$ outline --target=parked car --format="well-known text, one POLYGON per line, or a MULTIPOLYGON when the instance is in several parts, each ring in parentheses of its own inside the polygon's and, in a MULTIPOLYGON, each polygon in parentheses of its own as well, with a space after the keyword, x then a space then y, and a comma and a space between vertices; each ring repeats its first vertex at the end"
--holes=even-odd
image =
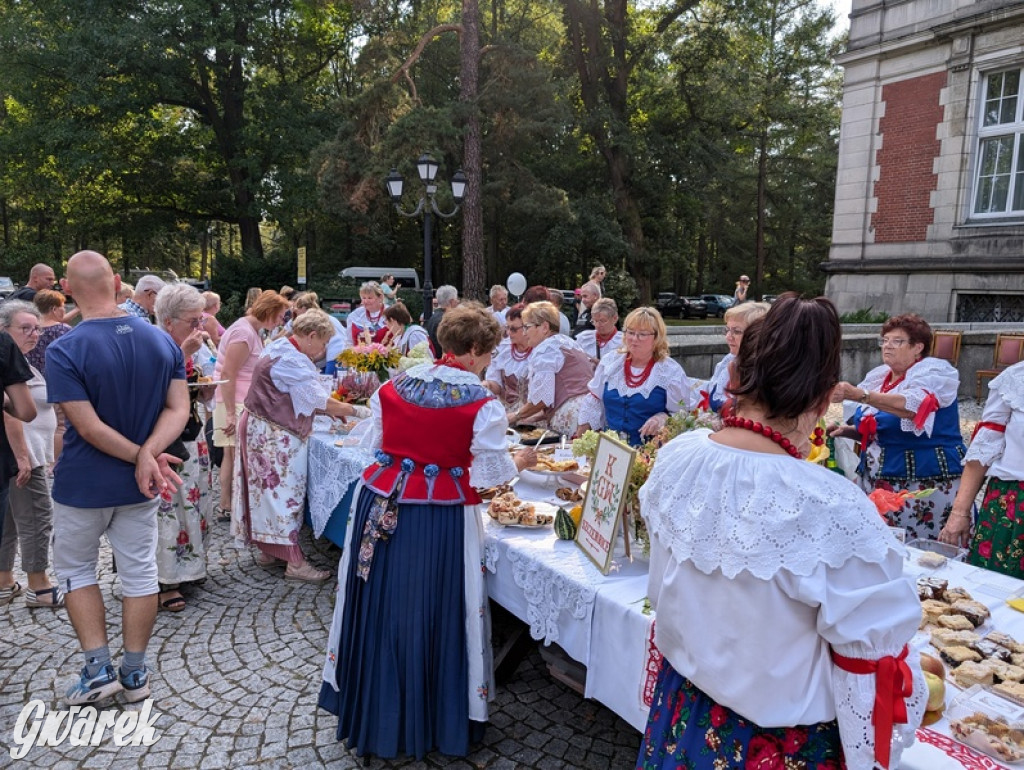
POLYGON ((702 299, 681 297, 671 292, 660 292, 657 297, 656 304, 663 317, 690 318, 707 318, 707 308, 702 299))
POLYGON ((706 304, 708 315, 712 315, 720 318, 724 317, 725 311, 734 305, 734 299, 732 296, 720 294, 705 294, 700 297, 706 304))
POLYGON ((774 294, 764 294, 761 299, 763 303, 764 302, 771 304, 775 302, 778 296, 774 294))
POLYGON ((9 277, 4 276, 0 276, 0 300, 5 299, 17 289, 17 287, 13 280, 9 277))

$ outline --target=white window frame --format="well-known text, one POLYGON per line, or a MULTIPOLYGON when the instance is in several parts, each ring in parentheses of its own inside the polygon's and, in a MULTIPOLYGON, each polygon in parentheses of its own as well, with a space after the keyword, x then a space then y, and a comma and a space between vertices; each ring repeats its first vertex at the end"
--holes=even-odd
POLYGON ((1018 220, 1024 217, 1024 66, 1019 65, 994 69, 981 73, 977 104, 977 128, 974 152, 974 171, 971 177, 971 191, 969 220, 984 221, 1013 219, 1018 220), (982 176, 984 168, 983 158, 986 142, 1007 136, 1012 137, 1005 205, 999 210, 979 211, 982 176), (1018 74, 1015 109, 1011 120, 986 126, 985 121, 989 96, 988 90, 992 76, 1009 74, 1014 72, 1018 74), (1015 195, 1019 201, 1019 208, 1012 208, 1015 195))

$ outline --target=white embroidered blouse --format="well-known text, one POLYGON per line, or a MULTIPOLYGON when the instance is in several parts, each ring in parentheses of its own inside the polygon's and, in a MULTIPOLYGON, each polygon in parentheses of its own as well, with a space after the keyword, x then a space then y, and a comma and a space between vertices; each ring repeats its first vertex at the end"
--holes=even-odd
POLYGON ((280 392, 288 394, 291 398, 294 413, 297 417, 308 416, 318 409, 323 410, 330 395, 329 389, 321 382, 318 370, 309 357, 297 350, 288 338, 281 338, 270 343, 262 352, 261 357, 270 357, 276 359, 270 369, 271 381, 280 392))
MULTIPOLYGON (((871 719, 875 694, 875 676, 846 673, 831 662, 830 648, 847 657, 869 660, 898 655, 917 630, 922 615, 915 589, 902 575, 903 551, 862 491, 851 482, 826 469, 790 457, 737 449, 712 441, 708 430, 685 433, 661 448, 649 480, 640 491, 641 507, 651 533, 651 557, 648 595, 656 612, 656 644, 675 669, 714 699, 763 727, 793 726, 838 719, 847 767, 854 770, 873 768, 874 730, 871 719)), ((910 724, 899 726, 905 746, 913 742, 914 728, 920 723, 928 693, 915 655, 907 659, 914 676, 913 694, 907 701, 910 724)), ((899 747, 895 747, 891 767, 899 764, 899 747)))
POLYGON ((528 401, 533 404, 553 405, 555 399, 555 384, 556 376, 565 363, 565 350, 580 349, 576 341, 563 334, 555 334, 545 339, 532 350, 529 360, 528 375, 528 401))
MULTIPOLYGON (((950 363, 942 359, 927 357, 922 359, 908 369, 904 379, 887 392, 904 396, 906 409, 916 413, 929 394, 935 394, 939 408, 947 407, 956 400, 959 387, 959 373, 950 363)), ((886 364, 871 370, 857 387, 865 390, 879 392, 891 370, 886 364)), ((900 425, 902 430, 919 436, 923 434, 930 437, 934 426, 935 411, 928 415, 922 428, 918 429, 915 425, 913 417, 901 419, 900 425)), ((844 404, 844 412, 848 418, 860 404, 847 400, 844 404)), ((865 405, 862 409, 863 414, 874 414, 879 410, 865 405)))
POLYGON ((1024 361, 1008 368, 990 382, 989 394, 981 420, 981 426, 972 440, 964 461, 975 460, 988 467, 987 475, 1004 480, 1024 480, 1024 361), (984 422, 1004 426, 1004 431, 985 426, 984 422))
MULTIPOLYGON (((588 424, 596 431, 606 426, 603 399, 605 387, 622 395, 638 393, 647 400, 655 388, 660 387, 666 392, 666 410, 669 414, 694 408, 694 390, 681 365, 673 359, 666 358, 656 362, 648 378, 637 388, 631 388, 626 384, 624 366, 625 353, 615 351, 602 358, 588 386, 592 398, 588 398, 581 407, 579 415, 579 424, 588 424)), ((641 370, 630 367, 634 374, 639 374, 641 370)))

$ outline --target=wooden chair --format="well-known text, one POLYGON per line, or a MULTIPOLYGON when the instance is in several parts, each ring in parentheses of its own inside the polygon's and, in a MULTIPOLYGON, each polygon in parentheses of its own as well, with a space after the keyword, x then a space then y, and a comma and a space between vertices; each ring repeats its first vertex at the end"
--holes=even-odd
POLYGON ((948 361, 953 367, 957 367, 960 355, 962 342, 962 332, 958 331, 936 331, 933 332, 930 356, 948 361))
POLYGON ((1013 334, 1001 333, 997 335, 994 353, 993 369, 982 369, 977 371, 976 390, 976 398, 980 401, 982 394, 983 379, 994 377, 1010 366, 1024 360, 1024 334, 1013 334))

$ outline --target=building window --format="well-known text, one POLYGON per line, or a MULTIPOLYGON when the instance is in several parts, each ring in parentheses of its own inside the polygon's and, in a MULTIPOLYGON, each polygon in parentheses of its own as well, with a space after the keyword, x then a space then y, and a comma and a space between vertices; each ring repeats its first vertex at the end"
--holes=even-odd
POLYGON ((983 87, 983 107, 978 137, 977 174, 972 211, 975 217, 984 218, 1024 214, 1024 113, 1024 97, 1021 92, 1022 80, 1020 69, 987 74, 983 87))

